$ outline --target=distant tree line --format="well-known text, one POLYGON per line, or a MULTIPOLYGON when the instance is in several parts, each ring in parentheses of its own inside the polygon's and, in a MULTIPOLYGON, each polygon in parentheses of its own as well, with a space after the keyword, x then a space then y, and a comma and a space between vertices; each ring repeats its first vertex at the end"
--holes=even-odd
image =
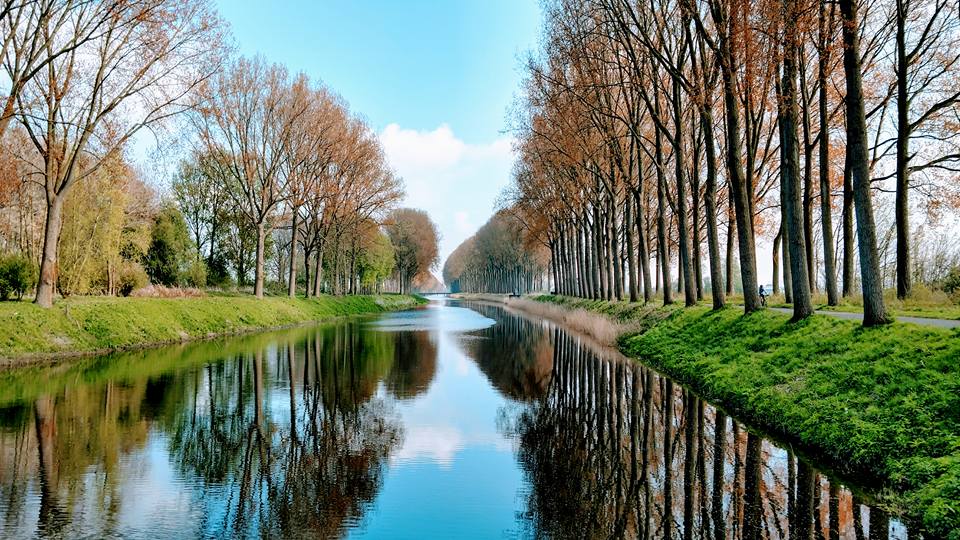
POLYGON ((496 214, 471 237, 458 246, 447 259, 443 269, 444 280, 453 292, 469 292, 516 293, 521 294, 543 289, 545 284, 545 271, 548 260, 548 254, 543 246, 526 245, 523 227, 516 216, 506 211, 501 211, 496 214))

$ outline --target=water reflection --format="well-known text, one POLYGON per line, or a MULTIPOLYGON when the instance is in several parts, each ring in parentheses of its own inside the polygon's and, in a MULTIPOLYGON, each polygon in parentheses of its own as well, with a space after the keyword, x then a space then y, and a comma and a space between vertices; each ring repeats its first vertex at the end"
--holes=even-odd
POLYGON ((909 538, 902 525, 788 451, 752 433, 668 379, 544 321, 527 318, 493 305, 434 304, 429 308, 336 324, 92 359, 50 368, 34 368, 0 374, 0 537, 281 537, 404 536, 424 538, 500 537, 734 539, 787 538, 909 538))
POLYGON ((538 322, 505 312, 502 307, 486 304, 473 304, 473 309, 490 319, 499 321, 496 325, 475 333, 476 339, 464 339, 464 348, 488 378, 491 384, 503 394, 515 400, 529 401, 541 398, 547 392, 553 366, 553 346, 549 334, 550 325, 545 322, 538 322))
MULTIPOLYGON (((403 430, 386 397, 376 395, 377 384, 392 370, 396 343, 389 334, 362 331, 358 322, 287 334, 247 338, 225 349, 209 343, 180 350, 185 356, 204 356, 209 362, 201 368, 140 377, 134 372, 128 378, 65 387, 60 393, 37 395, 29 412, 22 403, 5 408, 0 440, 3 529, 17 537, 34 530, 41 536, 84 536, 143 535, 148 522, 162 536, 338 536, 346 526, 356 522, 379 491, 386 459, 402 441, 403 430), (155 500, 138 502, 130 491, 144 485, 155 500), (189 533, 183 530, 185 515, 202 514, 189 533), (176 476, 177 482, 166 486, 143 476, 176 476), (140 505, 168 504, 137 516, 140 505), (33 430, 26 419, 33 414, 33 430)), ((165 361, 162 352, 143 353, 139 365, 165 361)))
POLYGON ((902 525, 877 508, 862 504, 848 488, 825 476, 788 451, 746 429, 687 390, 616 353, 556 329, 553 333, 553 375, 545 395, 505 423, 505 431, 518 439, 518 456, 529 481, 523 532, 532 537, 567 538, 600 537, 745 539, 776 538, 859 539, 913 538, 902 525))

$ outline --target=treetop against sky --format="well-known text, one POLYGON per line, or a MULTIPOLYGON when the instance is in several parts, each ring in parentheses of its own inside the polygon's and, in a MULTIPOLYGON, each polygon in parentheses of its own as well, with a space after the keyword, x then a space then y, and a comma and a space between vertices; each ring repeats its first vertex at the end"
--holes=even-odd
POLYGON ((442 232, 441 258, 445 258, 457 245, 477 230, 492 213, 496 198, 509 181, 513 158, 509 135, 504 132, 508 111, 521 80, 519 56, 536 45, 541 20, 537 0, 493 0, 480 2, 424 1, 319 2, 303 0, 276 2, 218 0, 218 8, 231 29, 236 46, 245 56, 258 54, 327 84, 346 98, 354 110, 362 113, 379 133, 391 164, 404 179, 407 195, 404 205, 428 210, 442 232))

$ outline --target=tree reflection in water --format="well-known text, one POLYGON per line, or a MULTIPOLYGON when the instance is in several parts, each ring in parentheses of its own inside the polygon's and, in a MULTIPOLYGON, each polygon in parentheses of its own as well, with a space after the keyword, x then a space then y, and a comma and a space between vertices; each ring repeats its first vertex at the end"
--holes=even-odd
MULTIPOLYGON (((380 525, 416 527, 403 503, 424 496, 423 515, 450 518, 452 509, 491 507, 455 505, 442 489, 452 473, 482 472, 496 489, 519 480, 515 462, 526 476, 521 499, 501 515, 508 528, 518 514, 521 535, 563 538, 624 537, 710 540, 910 538, 901 524, 790 452, 748 430, 669 379, 549 323, 517 316, 497 306, 471 306, 498 324, 449 338, 436 330, 376 331, 358 321, 93 359, 55 367, 0 373, 0 536, 78 537, 141 536, 148 530, 157 537, 209 536, 260 537, 342 536, 362 522, 382 490, 390 455, 401 449, 404 421, 413 433, 439 418, 480 441, 451 457, 451 469, 414 462, 395 484, 391 501, 407 514, 388 518, 380 525), (497 392, 479 391, 480 404, 454 393, 484 383, 471 371, 436 377, 439 362, 463 357, 471 358, 497 392), (514 442, 518 462, 506 455, 492 468, 486 459, 511 450, 469 423, 492 413, 502 434, 514 442), (440 359, 441 350, 455 341, 463 350, 440 359), (446 409, 456 398, 456 416, 446 409)), ((500 525, 499 517, 478 513, 477 517, 455 515, 458 524, 476 519, 500 525)), ((478 486, 465 482, 456 486, 458 498, 468 498, 478 486)))
POLYGON ((497 324, 473 333, 475 338, 465 340, 464 345, 469 356, 473 358, 491 383, 502 394, 516 401, 528 401, 541 398, 548 391, 553 365, 553 351, 546 324, 506 313, 502 307, 484 304, 474 304, 471 308, 488 318, 496 320, 497 324))
POLYGON ((437 368, 437 346, 429 332, 423 331, 395 332, 394 348, 394 361, 386 379, 387 387, 391 394, 402 400, 412 399, 425 393, 428 389, 435 376, 437 368))
MULTIPOLYGON (((547 336, 552 347, 552 373, 543 394, 501 425, 518 443, 518 458, 528 478, 527 510, 520 519, 523 533, 536 537, 563 538, 601 538, 764 539, 915 538, 899 522, 894 526, 886 512, 861 502, 850 490, 765 438, 747 430, 696 395, 613 351, 588 343, 585 339, 554 328, 547 336)), ((497 317, 508 334, 528 337, 543 325, 508 315, 516 321, 504 321, 502 314, 497 317)), ((511 386, 497 379, 506 367, 499 363, 497 370, 484 370, 497 387, 511 386)), ((531 360, 542 355, 542 345, 530 344, 527 358, 531 360)), ((529 372, 513 380, 515 385, 529 376, 529 372)), ((524 360, 515 360, 517 372, 524 360)), ((483 354, 477 360, 484 366, 483 354)))
MULTIPOLYGON (((360 321, 290 333, 244 338, 242 345, 223 348, 205 343, 179 352, 205 356, 198 368, 153 375, 70 386, 53 395, 38 395, 29 409, 22 404, 4 406, 0 415, 0 490, 3 530, 28 532, 35 528, 40 536, 105 536, 124 533, 119 529, 121 501, 117 491, 136 474, 137 467, 122 467, 122 461, 146 450, 150 432, 163 437, 171 464, 189 487, 190 496, 205 515, 186 536, 338 537, 348 525, 358 522, 379 490, 387 457, 401 442, 402 430, 388 400, 376 393, 379 384, 394 367, 396 334, 363 331, 360 321), (39 509, 30 511, 33 485, 28 479, 38 479, 39 509)), ((433 367, 425 374, 395 376, 429 384, 433 367)), ((174 530, 189 524, 172 522, 165 524, 174 530)), ((142 361, 152 360, 149 351, 142 361)))

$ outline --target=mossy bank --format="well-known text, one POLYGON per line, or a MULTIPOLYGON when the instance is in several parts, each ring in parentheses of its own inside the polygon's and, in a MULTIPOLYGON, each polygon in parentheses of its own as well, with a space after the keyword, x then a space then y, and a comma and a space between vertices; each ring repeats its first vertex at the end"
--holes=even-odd
POLYGON ((0 365, 10 366, 70 355, 87 354, 158 345, 289 326, 353 315, 376 313, 409 308, 427 302, 420 297, 400 295, 379 295, 375 296, 324 296, 306 299, 300 298, 266 297, 137 298, 91 297, 61 300, 48 310, 26 302, 0 302, 0 365))
POLYGON ((857 322, 818 315, 798 323, 789 323, 789 316, 772 310, 745 315, 735 307, 713 312, 707 308, 654 307, 622 302, 601 302, 543 295, 535 300, 603 314, 621 325, 620 350, 681 382, 745 422, 796 445, 842 474, 883 486, 881 503, 925 529, 927 538, 960 539, 960 330, 946 330, 899 323, 877 328, 864 328, 857 322))

